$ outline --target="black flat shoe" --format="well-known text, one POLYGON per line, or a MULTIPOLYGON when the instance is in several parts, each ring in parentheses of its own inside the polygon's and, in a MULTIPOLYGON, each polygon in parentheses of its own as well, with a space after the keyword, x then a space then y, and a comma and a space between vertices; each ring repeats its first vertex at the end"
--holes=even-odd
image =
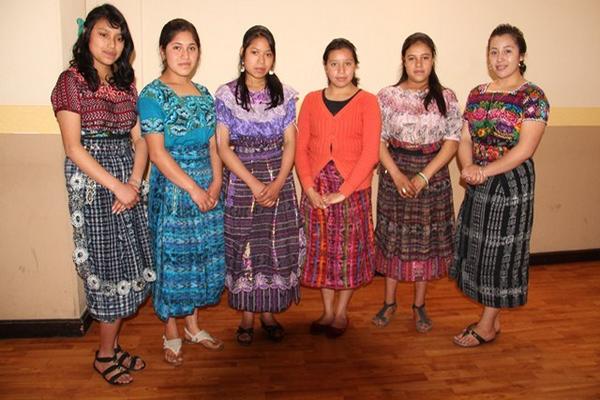
POLYGON ((313 321, 310 326, 310 327, 309 331, 311 335, 320 335, 326 333, 327 329, 329 325, 321 324, 317 321, 313 321))
POLYGON ((334 339, 339 337, 343 335, 347 329, 349 325, 349 319, 348 319, 346 324, 344 327, 340 328, 335 327, 330 325, 327 326, 326 331, 326 336, 331 339, 334 339))
POLYGON ((267 335, 268 339, 274 342, 279 342, 285 337, 285 332, 282 326, 277 322, 273 325, 267 325, 261 318, 261 326, 267 335))

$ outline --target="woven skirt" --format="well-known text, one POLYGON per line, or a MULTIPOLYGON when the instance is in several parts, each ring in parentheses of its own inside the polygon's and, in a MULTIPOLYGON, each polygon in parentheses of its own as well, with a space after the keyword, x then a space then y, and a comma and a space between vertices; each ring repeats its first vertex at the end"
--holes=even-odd
MULTIPOLYGON (((110 190, 96 183, 67 158, 65 162, 65 172, 75 247, 73 258, 77 271, 84 281, 88 312, 98 321, 109 322, 134 314, 142 302, 147 298, 156 275, 153 269, 145 202, 141 201, 134 208, 115 215, 111 210, 115 197, 110 190)), ((82 144, 92 157, 110 174, 125 183, 129 179, 133 165, 133 155, 130 137, 116 138, 101 138, 95 139, 83 137, 82 144)))
MULTIPOLYGON (((149 203, 149 221, 157 277, 153 292, 153 306, 160 319, 165 320, 171 317, 191 315, 196 308, 218 303, 223 292, 225 269, 224 262, 223 207, 221 200, 211 211, 201 212, 188 193, 174 184, 153 165, 150 182, 149 203)), ((206 189, 212 181, 212 172, 208 144, 194 144, 196 145, 172 146, 168 148, 169 153, 182 170, 201 187, 206 189)))
MULTIPOLYGON (((323 210, 311 207, 307 197, 303 195, 301 209, 305 219, 305 228, 307 239, 307 250, 302 279, 303 285, 315 288, 344 289, 354 289, 371 282, 374 272, 374 240, 371 199, 371 188, 355 192, 342 202, 330 206, 323 210)), ((315 181, 315 190, 322 195, 337 192, 344 180, 331 160, 321 171, 315 181)))
MULTIPOLYGON (((453 236, 454 214, 451 183, 447 165, 430 178, 428 186, 422 190, 417 198, 401 198, 391 177, 384 169, 380 168, 377 208, 377 222, 375 234, 376 252, 376 270, 384 276, 403 281, 424 281, 441 278, 446 275, 453 258, 453 236)), ((426 153, 418 150, 414 151, 390 146, 389 151, 394 161, 401 171, 409 178, 414 176, 420 171, 437 155, 437 151, 426 153)))
MULTIPOLYGON (((256 202, 250 188, 237 175, 225 170, 223 190, 225 197, 224 219, 225 241, 225 256, 226 272, 225 285, 228 290, 228 300, 231 307, 237 310, 253 312, 281 312, 300 300, 300 269, 305 249, 305 241, 292 174, 287 177, 274 207, 263 207, 256 202)), ((261 182, 269 183, 278 176, 281 165, 281 146, 274 150, 247 152, 240 146, 236 146, 236 153, 249 171, 261 182)))
POLYGON ((518 307, 526 304, 528 291, 529 246, 533 219, 533 210, 535 175, 533 161, 530 159, 509 172, 489 178, 484 184, 476 186, 468 186, 458 217, 455 245, 456 252, 450 272, 450 276, 457 281, 458 287, 465 295, 486 306, 498 308, 518 307))

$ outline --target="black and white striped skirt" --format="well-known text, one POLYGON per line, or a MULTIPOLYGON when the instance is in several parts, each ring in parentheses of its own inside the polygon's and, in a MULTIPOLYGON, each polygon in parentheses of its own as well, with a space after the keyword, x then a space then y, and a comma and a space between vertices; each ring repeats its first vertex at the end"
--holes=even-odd
MULTIPOLYGON (((73 227, 75 247, 73 257, 76 268, 84 283, 88 310, 93 317, 99 321, 108 322, 134 314, 150 292, 152 282, 156 277, 152 263, 145 199, 134 207, 119 214, 113 214, 111 210, 115 197, 110 190, 96 183, 67 158, 65 162, 65 173, 69 202, 69 210, 73 227)), ((90 138, 82 137, 82 144, 92 157, 113 176, 123 182, 128 181, 133 165, 133 152, 130 138, 90 138)))
POLYGON ((533 160, 529 159, 511 171, 490 178, 482 185, 468 187, 458 216, 454 260, 450 272, 450 277, 456 280, 459 288, 465 295, 486 306, 498 308, 506 308, 522 306, 527 303, 528 285, 529 248, 533 217, 533 209, 535 176, 533 160))

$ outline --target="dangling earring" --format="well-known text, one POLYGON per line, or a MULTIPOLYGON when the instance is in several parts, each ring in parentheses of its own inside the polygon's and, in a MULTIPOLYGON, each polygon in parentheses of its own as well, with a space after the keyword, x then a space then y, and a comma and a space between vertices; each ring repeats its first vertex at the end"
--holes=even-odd
POLYGON ((274 71, 273 70, 269 70, 268 74, 272 76, 273 74, 274 76, 274 71))
POLYGON ((245 69, 244 64, 242 61, 240 69, 240 73, 246 72, 245 71, 245 69))

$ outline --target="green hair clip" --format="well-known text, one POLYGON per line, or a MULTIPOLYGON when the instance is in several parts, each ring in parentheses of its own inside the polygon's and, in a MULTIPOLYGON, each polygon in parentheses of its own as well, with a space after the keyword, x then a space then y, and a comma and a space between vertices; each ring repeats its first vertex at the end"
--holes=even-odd
POLYGON ((77 18, 76 22, 78 26, 77 35, 80 36, 81 36, 84 30, 84 25, 85 21, 81 18, 77 18))

